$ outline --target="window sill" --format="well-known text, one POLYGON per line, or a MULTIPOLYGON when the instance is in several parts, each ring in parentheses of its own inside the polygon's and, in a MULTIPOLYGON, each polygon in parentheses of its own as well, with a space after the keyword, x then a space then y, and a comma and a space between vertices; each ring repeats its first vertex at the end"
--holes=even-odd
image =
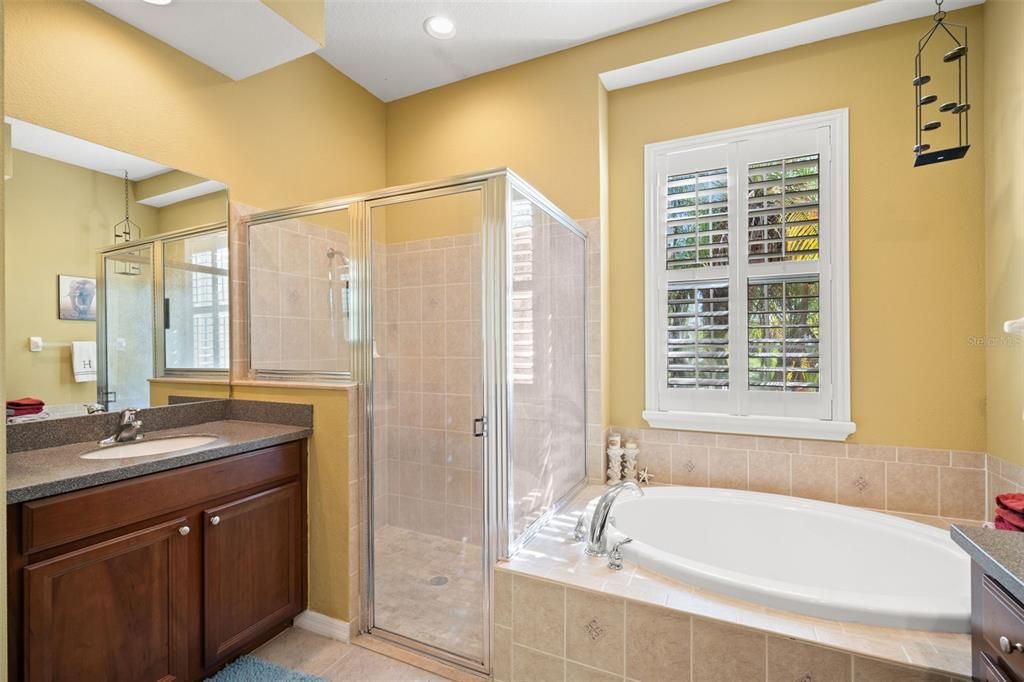
POLYGON ((652 428, 673 429, 749 435, 843 441, 856 430, 856 424, 848 421, 829 421, 804 418, 781 417, 742 416, 713 413, 654 411, 645 410, 641 415, 652 428))

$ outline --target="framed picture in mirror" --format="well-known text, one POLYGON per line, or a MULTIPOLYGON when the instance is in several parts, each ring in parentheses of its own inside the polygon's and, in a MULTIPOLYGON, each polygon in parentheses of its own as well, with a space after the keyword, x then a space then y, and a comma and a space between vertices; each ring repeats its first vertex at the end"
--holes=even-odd
POLYGON ((68 275, 58 275, 58 316, 59 320, 84 321, 96 321, 96 278, 68 275))

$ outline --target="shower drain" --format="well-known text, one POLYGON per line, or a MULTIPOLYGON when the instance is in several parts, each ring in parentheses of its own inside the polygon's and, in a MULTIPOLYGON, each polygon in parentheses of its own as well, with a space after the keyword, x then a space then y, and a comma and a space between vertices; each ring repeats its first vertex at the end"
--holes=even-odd
POLYGON ((447 577, 443 576, 434 576, 428 580, 430 585, 435 586, 441 586, 447 584, 449 581, 447 577))

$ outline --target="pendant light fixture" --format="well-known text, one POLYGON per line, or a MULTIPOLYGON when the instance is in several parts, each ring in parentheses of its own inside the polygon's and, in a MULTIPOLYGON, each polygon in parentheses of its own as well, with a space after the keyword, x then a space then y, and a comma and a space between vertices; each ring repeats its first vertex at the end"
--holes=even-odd
POLYGON ((916 96, 915 137, 915 167, 963 158, 970 147, 968 133, 968 113, 971 107, 968 101, 968 50, 966 26, 945 22, 946 13, 941 9, 943 0, 935 0, 938 9, 933 17, 934 24, 918 43, 913 84, 916 96), (928 65, 936 70, 936 79, 924 70, 925 50, 934 37, 935 41, 929 53, 937 56, 936 46, 941 46, 941 63, 928 65), (955 93, 944 95, 940 102, 940 95, 933 91, 941 88, 946 94, 953 90, 955 78, 955 93))
MULTIPOLYGON (((130 218, 130 192, 128 171, 124 170, 124 219, 113 225, 114 244, 127 243, 141 238, 141 227, 130 218)), ((119 259, 115 259, 115 273, 125 275, 139 275, 141 270, 138 264, 119 259)))

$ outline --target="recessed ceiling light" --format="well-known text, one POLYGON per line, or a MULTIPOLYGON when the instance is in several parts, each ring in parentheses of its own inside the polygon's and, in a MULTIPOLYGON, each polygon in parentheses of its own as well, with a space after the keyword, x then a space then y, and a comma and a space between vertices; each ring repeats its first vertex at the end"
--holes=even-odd
POLYGON ((442 16, 434 16, 429 18, 425 21, 423 26, 426 33, 434 38, 444 40, 453 38, 456 33, 455 25, 449 18, 442 16))
POLYGON ((152 5, 157 5, 161 6, 168 5, 173 1, 171 0, 142 0, 145 2, 152 5))

